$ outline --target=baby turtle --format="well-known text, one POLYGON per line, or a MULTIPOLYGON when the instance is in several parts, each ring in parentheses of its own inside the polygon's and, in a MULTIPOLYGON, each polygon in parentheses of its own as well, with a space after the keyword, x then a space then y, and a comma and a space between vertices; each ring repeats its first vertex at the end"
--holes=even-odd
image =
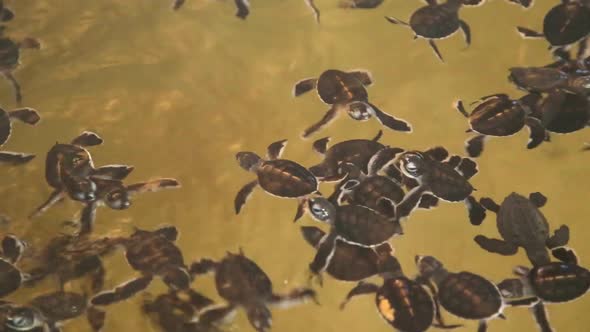
POLYGON ((568 244, 569 238, 569 228, 563 224, 551 237, 549 234, 549 224, 539 208, 545 205, 547 198, 540 193, 531 193, 528 198, 513 192, 505 198, 501 205, 496 204, 491 198, 482 198, 480 202, 485 208, 497 214, 497 228, 503 239, 491 239, 479 234, 473 239, 482 248, 490 252, 505 255, 513 255, 517 253, 519 247, 523 248, 532 264, 544 264, 550 261, 546 248, 551 249, 568 244))
POLYGON ((15 91, 16 104, 20 105, 22 101, 22 97, 21 88, 19 84, 12 74, 15 69, 20 65, 20 49, 34 49, 39 50, 41 46, 40 42, 36 39, 28 37, 18 41, 5 37, 0 37, 0 72, 12 85, 15 91))
POLYGON ((411 126, 405 121, 394 117, 382 111, 374 105, 369 102, 366 87, 372 84, 372 77, 369 71, 362 70, 358 70, 346 72, 334 69, 325 70, 318 78, 308 78, 300 81, 295 84, 293 95, 297 97, 311 90, 316 89, 321 100, 326 104, 331 106, 322 119, 305 130, 301 137, 306 138, 326 126, 337 117, 340 111, 346 111, 351 118, 358 121, 366 121, 374 116, 383 125, 393 130, 405 132, 412 132, 411 126))
POLYGON ((80 219, 81 225, 80 234, 90 233, 96 217, 96 211, 99 206, 105 205, 114 210, 124 210, 130 207, 131 203, 131 197, 141 193, 154 192, 167 189, 173 189, 180 188, 180 184, 177 180, 170 178, 163 178, 151 180, 144 182, 135 183, 130 185, 124 185, 122 181, 118 180, 114 180, 91 176, 90 179, 96 186, 95 199, 86 203, 80 219))
POLYGON ((382 318, 398 331, 411 332, 422 332, 427 330, 432 326, 448 329, 460 327, 462 325, 444 325, 437 303, 430 295, 419 283, 406 277, 403 272, 401 266, 396 258, 390 255, 388 258, 388 269, 381 274, 384 280, 382 286, 366 282, 359 282, 356 287, 351 290, 340 306, 341 311, 351 299, 356 296, 370 294, 376 294, 375 299, 376 306, 382 318), (437 323, 433 324, 436 317, 437 323))
POLYGON ((571 133, 586 128, 590 123, 590 102, 587 97, 577 94, 573 94, 560 90, 555 90, 546 97, 541 100, 538 107, 535 108, 531 116, 539 119, 546 130, 553 133, 564 134, 571 133))
POLYGON ((463 4, 462 0, 448 0, 442 4, 438 4, 436 0, 427 0, 428 5, 420 8, 411 15, 409 23, 405 22, 393 17, 385 17, 389 22, 398 25, 402 25, 412 29, 415 34, 415 38, 422 38, 428 40, 429 44, 439 59, 444 62, 443 58, 436 45, 435 40, 449 37, 459 30, 463 31, 467 46, 469 46, 471 41, 470 29, 468 24, 459 18, 459 11, 463 4))
POLYGON ((7 296, 17 290, 21 285, 24 282, 29 278, 29 275, 23 273, 15 266, 19 261, 26 246, 24 242, 12 235, 6 235, 1 242, 2 251, 0 259, 0 298, 7 296))
POLYGON ((245 309, 250 323, 257 332, 268 331, 271 327, 271 313, 268 306, 279 306, 283 308, 306 301, 310 299, 317 303, 315 290, 307 288, 297 288, 284 295, 274 294, 272 282, 263 270, 254 262, 245 256, 241 250, 238 254, 229 253, 219 262, 208 259, 203 259, 191 266, 191 272, 198 274, 215 272, 215 285, 220 296, 230 303, 226 305, 214 307, 203 311, 199 316, 198 321, 208 325, 225 318, 234 312, 237 307, 241 307, 245 309))
POLYGON ((178 232, 175 226, 168 226, 152 231, 147 231, 138 229, 129 237, 125 238, 113 239, 113 245, 122 245, 125 249, 125 256, 130 266, 135 270, 141 272, 142 276, 125 283, 112 290, 99 293, 90 300, 93 305, 108 305, 128 299, 149 286, 155 276, 161 277, 166 284, 173 290, 184 289, 188 288, 192 279, 180 250, 174 243, 178 236, 178 232))
POLYGON ((546 137, 545 129, 542 124, 537 118, 530 116, 532 110, 536 105, 541 96, 537 94, 528 94, 517 100, 513 100, 507 94, 497 94, 483 97, 482 97, 477 105, 470 114, 466 110, 461 100, 457 101, 456 108, 459 112, 467 118, 470 126, 469 131, 477 134, 466 141, 466 151, 470 157, 479 157, 483 151, 485 138, 490 136, 501 137, 514 135, 522 129, 525 125, 529 128, 530 136, 527 148, 532 149, 543 143, 546 137))
MULTIPOLYGON (((21 108, 8 112, 1 108, 0 109, 0 147, 2 147, 8 140, 12 132, 12 120, 15 119, 30 125, 35 125, 40 121, 40 117, 37 111, 31 108, 21 108)), ((11 152, 0 152, 0 163, 6 163, 14 165, 23 164, 28 162, 33 159, 36 155, 11 152)))
MULTIPOLYGON (((326 269, 327 273, 337 280, 344 281, 360 281, 386 271, 388 267, 389 259, 390 255, 393 250, 390 244, 386 243, 374 249, 353 245, 341 240, 337 240, 335 246, 334 252, 326 269)), ((301 227, 301 232, 307 243, 317 249, 324 239, 326 233, 317 227, 311 226, 301 227)))
POLYGON ((552 48, 563 48, 582 40, 590 34, 590 6, 586 0, 562 0, 561 3, 552 8, 544 17, 543 26, 543 33, 538 32, 524 27, 518 27, 517 30, 524 38, 545 38, 550 44, 552 48))
POLYGON ((439 161, 431 155, 418 151, 410 151, 402 154, 399 158, 399 168, 405 177, 416 180, 420 185, 413 189, 414 193, 427 192, 440 199, 451 202, 464 202, 467 208, 471 224, 478 225, 485 219, 485 210, 472 195, 474 188, 469 182, 470 178, 475 175, 478 171, 476 163, 469 159, 455 156, 443 162, 439 161))
POLYGON ((514 67, 509 69, 510 71, 509 80, 515 84, 519 88, 531 92, 541 93, 544 92, 550 92, 559 89, 575 94, 579 94, 586 97, 590 95, 590 71, 579 74, 575 74, 567 73, 557 68, 545 67, 514 67))
MULTIPOLYGON (((0 305, 0 314, 3 318, 3 326, 9 331, 45 331, 58 332, 62 331, 61 326, 64 322, 80 316, 86 312, 88 321, 94 331, 100 331, 103 325, 104 319, 104 313, 97 309, 87 305, 86 296, 76 293, 70 292, 58 291, 35 297, 31 302, 24 306, 9 304, 0 305)), ((0 330, 4 331, 1 327, 0 330)))
POLYGON ((208 307, 215 304, 212 300, 189 288, 190 289, 174 291, 159 295, 154 299, 148 298, 144 299, 142 310, 146 314, 158 325, 166 332, 192 332, 219 331, 213 326, 207 326, 197 321, 199 312, 208 307))
POLYGON ((241 209, 252 192, 259 185, 265 191, 271 195, 283 198, 294 198, 299 200, 299 206, 296 221, 300 216, 300 212, 305 201, 304 197, 317 192, 319 184, 315 176, 306 168, 296 162, 284 159, 279 159, 287 143, 286 139, 270 144, 267 149, 267 156, 266 161, 253 152, 240 152, 236 154, 236 158, 241 167, 248 171, 256 173, 257 179, 248 183, 240 189, 235 198, 234 205, 236 214, 240 213, 241 209))
POLYGON ((434 291, 432 284, 436 285, 436 291, 435 296, 439 301, 441 306, 450 313, 463 319, 478 320, 479 324, 478 332, 483 332, 487 331, 487 321, 496 317, 505 318, 502 314, 504 305, 501 293, 497 286, 490 281, 476 274, 470 272, 464 271, 456 273, 450 272, 445 269, 442 263, 432 256, 416 256, 415 259, 419 273, 424 282, 434 291))

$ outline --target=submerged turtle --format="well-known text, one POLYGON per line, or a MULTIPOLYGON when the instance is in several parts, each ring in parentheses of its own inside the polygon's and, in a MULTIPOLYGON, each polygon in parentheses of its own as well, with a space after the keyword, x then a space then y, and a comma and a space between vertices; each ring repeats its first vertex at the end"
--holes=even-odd
POLYGON ((518 27, 517 30, 524 38, 545 38, 550 44, 552 48, 563 48, 586 38, 590 33, 590 4, 585 0, 562 0, 561 3, 552 8, 544 17, 543 26, 543 33, 538 32, 524 27, 518 27))
POLYGON ((159 295, 155 299, 145 298, 142 308, 143 312, 153 319, 154 322, 161 327, 163 331, 170 332, 194 332, 217 331, 214 326, 209 326, 194 320, 198 319, 198 314, 207 307, 214 305, 212 300, 189 288, 190 289, 174 291, 159 295))
POLYGON ((401 266, 396 258, 390 255, 388 257, 387 271, 383 271, 382 276, 384 280, 382 286, 366 282, 359 282, 356 287, 349 292, 345 300, 344 300, 339 308, 343 309, 350 299, 356 296, 376 293, 375 303, 382 318, 397 330, 407 332, 422 332, 427 330, 432 326, 448 329, 460 327, 462 325, 445 325, 442 320, 437 302, 430 295, 419 283, 406 277, 403 272, 401 266), (437 322, 434 323, 435 317, 437 322))
POLYGON ((499 289, 495 284, 479 275, 464 271, 456 273, 450 272, 445 269, 442 263, 432 256, 416 256, 415 260, 421 277, 430 287, 433 291, 432 283, 436 285, 436 289, 435 298, 437 298, 441 306, 450 313, 463 319, 476 320, 480 321, 478 331, 483 332, 487 331, 487 321, 496 317, 505 318, 502 314, 504 303, 499 289))
POLYGON ((491 198, 482 198, 480 202, 485 208, 497 214, 497 228, 503 239, 491 239, 481 235, 475 237, 475 242, 485 250, 503 255, 513 255, 517 253, 519 247, 523 248, 532 264, 535 265, 548 263, 550 259, 546 248, 551 249, 568 244, 569 238, 569 228, 563 224, 551 237, 549 234, 549 224, 539 209, 546 203, 547 198, 538 192, 530 194, 528 199, 516 193, 512 193, 504 199, 501 205, 496 204, 491 198))
POLYGON ((466 110, 461 100, 457 101, 456 106, 457 110, 467 118, 470 126, 469 130, 477 134, 466 141, 466 151, 470 157, 479 157, 483 151, 485 138, 487 137, 494 136, 498 137, 509 136, 513 135, 520 131, 525 125, 529 128, 530 136, 527 148, 532 149, 544 142, 546 135, 545 129, 539 119, 531 116, 531 112, 535 107, 541 96, 537 94, 528 94, 517 100, 512 100, 507 94, 497 94, 483 97, 479 101, 479 103, 470 114, 466 110))
MULTIPOLYGON (((20 108, 8 112, 1 108, 0 109, 0 147, 2 147, 8 140, 12 132, 12 120, 15 119, 30 125, 35 125, 40 121, 40 117, 37 111, 31 108, 20 108)), ((0 163, 7 163, 15 165, 28 162, 33 159, 36 155, 23 153, 7 152, 0 152, 0 163)))
POLYGON ((0 315, 4 317, 4 327, 11 331, 36 331, 40 329, 44 331, 46 326, 49 331, 56 332, 60 332, 63 322, 76 318, 86 313, 87 319, 93 331, 100 331, 104 324, 104 313, 96 308, 87 305, 87 300, 85 295, 72 292, 57 291, 35 297, 32 301, 25 306, 16 306, 10 305, 4 306, 0 306, 0 315))
POLYGON ((272 195, 283 198, 294 198, 299 200, 299 206, 295 221, 301 216, 303 206, 305 201, 303 198, 318 191, 319 184, 317 179, 308 169, 297 163, 286 159, 279 159, 287 142, 286 140, 282 140, 270 144, 267 149, 267 161, 261 158, 253 152, 241 152, 237 153, 236 158, 241 167, 248 171, 256 173, 257 179, 248 183, 240 189, 235 198, 234 205, 236 214, 238 214, 255 187, 259 185, 263 190, 272 195))
POLYGON ((72 140, 70 144, 55 144, 47 154, 45 168, 45 177, 47 182, 54 190, 46 201, 33 212, 29 217, 32 218, 39 216, 68 195, 71 199, 85 203, 95 201, 97 186, 90 178, 91 175, 97 177, 103 177, 109 179, 121 180, 128 176, 133 170, 133 167, 124 165, 111 165, 95 168, 91 155, 85 148, 98 145, 103 144, 103 139, 95 133, 86 131, 72 140))
POLYGON ((586 97, 590 95, 590 71, 577 74, 566 73, 558 68, 544 67, 514 67, 509 69, 510 71, 509 80, 513 82, 518 88, 531 92, 541 93, 544 92, 550 92, 556 90, 564 90, 568 92, 581 95, 586 97))
POLYGON ((258 332, 268 331, 271 326, 271 313, 268 306, 277 306, 284 307, 306 301, 310 299, 317 303, 315 290, 307 288, 297 288, 284 295, 274 294, 272 282, 263 270, 254 262, 247 258, 241 250, 238 254, 228 253, 221 261, 217 262, 210 259, 203 259, 191 266, 191 272, 200 274, 215 272, 215 282, 217 290, 220 296, 230 303, 226 305, 214 307, 203 311, 199 316, 198 321, 207 324, 212 324, 225 318, 235 311, 237 307, 244 307, 250 323, 258 332))
POLYGON ((425 153, 418 151, 410 151, 402 154, 399 158, 399 169, 405 176, 418 182, 420 185, 413 189, 412 195, 415 196, 421 192, 427 192, 440 199, 451 202, 464 202, 467 208, 471 224, 478 225, 485 219, 485 210, 472 195, 474 188, 468 180, 478 172, 477 164, 470 159, 454 156, 443 162, 439 161, 430 154, 425 153))
POLYGON ((405 132, 412 132, 411 126, 405 121, 394 117, 382 111, 374 105, 370 103, 367 91, 365 87, 372 84, 372 78, 370 72, 362 70, 352 71, 346 72, 334 69, 325 70, 318 78, 310 78, 304 79, 296 83, 293 92, 295 97, 299 96, 311 90, 316 89, 321 100, 326 104, 331 106, 322 119, 305 130, 301 137, 307 138, 327 125, 337 117, 340 111, 346 111, 351 118, 358 121, 366 121, 372 117, 375 116, 380 123, 393 130, 405 132))
POLYGON ((42 47, 40 43, 37 39, 31 38, 25 38, 20 41, 15 41, 12 39, 5 37, 0 37, 0 72, 12 85, 15 91, 15 96, 17 104, 20 105, 22 101, 22 97, 21 88, 19 84, 12 74, 15 69, 20 65, 20 49, 34 49, 38 50, 42 47))
POLYGON ((142 276, 129 281, 112 290, 99 293, 90 300, 93 305, 108 305, 128 299, 149 286, 155 276, 160 277, 172 290, 187 289, 192 281, 192 276, 184 262, 182 252, 174 243, 178 236, 178 232, 175 226, 168 226, 152 231, 148 231, 137 229, 130 237, 120 238, 111 240, 113 245, 122 245, 125 249, 125 257, 131 267, 142 274, 142 276))
POLYGON ((428 5, 420 8, 413 13, 408 24, 405 22, 393 17, 385 17, 389 22, 394 24, 401 25, 411 28, 415 34, 416 38, 420 37, 426 39, 438 58, 443 62, 443 58, 436 45, 434 40, 448 38, 460 29, 464 34, 466 43, 469 47, 471 41, 471 37, 469 25, 458 17, 459 11, 463 4, 462 0, 448 0, 442 4, 438 4, 436 0, 427 0, 428 5))
POLYGON ((20 259, 26 245, 13 235, 8 235, 3 238, 1 243, 2 249, 0 260, 0 298, 8 295, 20 288, 21 284, 29 278, 29 275, 23 273, 15 266, 20 259))
MULTIPOLYGON (((373 276, 387 271, 390 260, 388 258, 393 250, 390 244, 386 243, 373 249, 351 244, 341 240, 337 240, 335 246, 334 252, 326 269, 327 273, 337 280, 344 281, 360 281, 373 276)), ((305 226, 301 228, 301 232, 307 243, 317 249, 320 245, 326 235, 325 231, 313 226, 305 226)))

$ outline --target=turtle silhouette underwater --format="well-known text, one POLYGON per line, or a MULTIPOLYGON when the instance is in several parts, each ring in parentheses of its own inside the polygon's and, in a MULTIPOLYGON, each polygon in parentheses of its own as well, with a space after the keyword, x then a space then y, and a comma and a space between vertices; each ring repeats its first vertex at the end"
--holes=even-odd
POLYGON ((274 294, 272 282, 265 272, 253 261, 247 258, 241 250, 238 254, 228 252, 226 256, 220 261, 205 259, 191 265, 191 272, 197 274, 203 274, 211 272, 215 273, 215 285, 220 296, 229 302, 227 305, 213 307, 200 313, 198 321, 207 324, 212 324, 227 317, 235 311, 237 307, 242 307, 246 312, 250 323, 257 332, 269 331, 272 321, 272 315, 269 307, 275 306, 283 308, 311 300, 317 303, 315 290, 308 288, 295 288, 287 294, 274 294))
POLYGON ((467 46, 471 44, 471 36, 469 24, 459 18, 459 11, 463 5, 462 0, 448 0, 444 3, 440 4, 435 0, 427 0, 428 5, 418 9, 411 15, 409 23, 403 21, 393 17, 387 16, 386 18, 390 23, 407 27, 413 30, 416 38, 422 38, 428 40, 430 46, 438 58, 443 62, 445 62, 434 40, 443 39, 449 37, 459 30, 463 32, 467 46))
POLYGON ((2 37, 4 31, 0 30, 0 73, 10 82, 13 87, 17 106, 22 103, 22 98, 21 86, 13 75, 14 70, 16 70, 20 64, 21 49, 34 49, 38 50, 41 48, 41 44, 37 39, 28 37, 18 41, 12 39, 7 37, 2 37))
POLYGON ((404 132, 411 132, 413 128, 404 120, 398 119, 382 111, 376 106, 370 103, 368 93, 365 87, 372 84, 373 80, 370 72, 364 70, 344 71, 333 69, 329 69, 321 73, 318 78, 306 78, 296 83, 293 92, 294 96, 297 97, 305 93, 315 89, 323 102, 331 107, 318 122, 309 127, 303 132, 302 137, 306 138, 323 128, 336 119, 341 111, 345 111, 353 119, 359 121, 367 121, 373 116, 383 125, 392 130, 404 132))
MULTIPOLYGON (((7 142, 11 135, 12 131, 12 121, 15 119, 29 125, 35 125, 40 121, 40 117, 37 111, 31 108, 21 108, 10 111, 6 111, 0 107, 0 148, 7 142)), ((32 160, 36 156, 32 154, 19 153, 3 151, 0 151, 0 163, 4 163, 8 164, 17 165, 26 163, 32 160)))

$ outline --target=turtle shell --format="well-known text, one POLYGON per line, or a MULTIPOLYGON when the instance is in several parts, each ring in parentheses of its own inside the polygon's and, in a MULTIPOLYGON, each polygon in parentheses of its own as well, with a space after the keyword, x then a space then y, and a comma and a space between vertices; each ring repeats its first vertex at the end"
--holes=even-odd
POLYGON ((353 75, 342 71, 331 69, 322 73, 319 78, 317 84, 317 90, 320 97, 324 103, 332 105, 332 104, 347 103, 351 101, 366 101, 368 97, 367 91, 361 81, 359 80, 353 75))
POLYGON ((323 181, 334 181, 342 178, 338 173, 339 168, 341 163, 350 163, 355 165, 366 174, 368 173, 367 166, 372 156, 379 151, 385 146, 375 140, 357 139, 337 143, 329 148, 325 153, 325 157, 322 163, 309 168, 312 173, 323 181))
POLYGON ((380 273, 380 257, 373 249, 358 246, 341 241, 337 241, 335 247, 334 251, 326 271, 333 277, 338 280, 351 282, 363 280, 380 273))
POLYGON ((431 326, 434 316, 434 304, 432 299, 426 290, 415 282, 404 277, 400 277, 386 280, 376 295, 376 304, 379 312, 386 321, 395 328, 401 331, 410 332, 420 332, 425 331, 431 326))
POLYGON ((512 135, 520 131, 525 126, 525 112, 521 106, 506 98, 493 98, 482 103, 476 107, 469 117, 470 126, 475 131, 482 134, 492 136, 507 136, 512 135))
POLYGON ((4 260, 0 258, 0 298, 5 296, 17 290, 20 286, 22 281, 22 277, 20 272, 15 266, 4 260))
POLYGON ((543 119, 543 114, 535 114, 536 117, 543 121, 544 120, 544 126, 548 131, 556 133, 571 133, 585 128, 590 120, 590 103, 586 97, 576 94, 564 93, 565 98, 558 110, 551 119, 543 119))
POLYGON ((430 159, 428 162, 428 171, 422 176, 422 183, 426 184, 434 196, 444 200, 453 202, 462 201, 468 197, 473 192, 473 188, 466 178, 461 175, 452 167, 446 164, 430 159))
POLYGON ((568 74, 556 68, 540 67, 516 67, 510 69, 511 74, 510 79, 519 87, 526 90, 534 92, 545 92, 562 86, 566 84, 569 78, 568 74))
POLYGON ((544 247, 549 234, 549 226, 547 220, 538 208, 527 198, 516 193, 512 193, 506 197, 500 206, 500 209, 497 215, 497 227, 504 240, 508 242, 525 248, 534 247, 544 247))
POLYGON ((564 302, 573 300, 585 294, 590 287, 590 271, 584 268, 574 264, 569 264, 558 262, 555 262, 536 267, 529 274, 529 279, 536 295, 542 300, 548 302, 564 302))
POLYGON ((390 200, 394 203, 399 203, 403 199, 405 194, 402 188, 390 179, 384 176, 376 175, 377 176, 372 176, 362 180, 359 185, 353 189, 352 199, 354 204, 365 206, 385 214, 389 212, 379 203, 381 199, 385 198, 390 200))
POLYGON ((42 312, 45 317, 51 321, 55 322, 68 320, 80 316, 85 312, 87 300, 85 296, 77 293, 59 291, 39 296, 32 300, 30 304, 42 312))
POLYGON ((257 171, 259 184, 263 189, 269 193, 280 197, 289 198, 296 198, 305 196, 318 191, 318 182, 315 176, 307 169, 299 164, 289 160, 281 159, 264 161, 257 171))
POLYGON ((450 10, 450 7, 445 4, 440 4, 442 5, 426 6, 421 8, 412 14, 409 23, 413 30, 418 36, 429 39, 441 39, 449 36, 458 30, 460 26, 460 24, 457 10, 450 10))
POLYGON ((46 182, 53 188, 61 188, 63 185, 63 176, 78 176, 85 177, 89 175, 94 167, 92 161, 92 159, 88 151, 80 146, 68 144, 55 144, 46 155, 45 172, 46 182))
POLYGON ((138 271, 144 271, 156 274, 165 270, 170 267, 174 266, 181 267, 185 265, 182 253, 178 247, 172 242, 167 239, 162 235, 156 233, 140 231, 131 237, 126 246, 126 257, 131 267, 138 271))
POLYGON ((8 113, 4 110, 0 108, 0 148, 7 141, 11 134, 12 127, 11 120, 8 113))
POLYGON ((337 208, 337 212, 334 226, 336 233, 342 237, 347 242, 364 246, 375 246, 385 242, 395 235, 399 228, 399 224, 395 221, 390 219, 375 211, 366 207, 358 205, 345 205, 337 208))
POLYGON ((232 303, 244 303, 255 299, 266 300, 272 296, 272 282, 263 270, 254 262, 240 254, 239 255, 229 253, 219 265, 216 271, 215 280, 217 289, 220 296, 232 303))
POLYGON ((467 319, 479 320, 489 318, 499 313, 502 306, 502 298, 498 289, 493 283, 478 275, 468 272, 462 272, 458 273, 451 273, 443 281, 438 284, 438 297, 441 305, 449 312, 459 317, 467 319))
POLYGON ((0 68, 4 70, 17 68, 19 62, 20 52, 18 45, 10 39, 6 38, 0 38, 0 68))
POLYGON ((564 46, 572 44, 585 37, 590 33, 590 9, 586 7, 581 3, 577 1, 567 1, 569 2, 560 4, 552 8, 545 16, 543 24, 543 31, 546 38, 552 46, 564 46))

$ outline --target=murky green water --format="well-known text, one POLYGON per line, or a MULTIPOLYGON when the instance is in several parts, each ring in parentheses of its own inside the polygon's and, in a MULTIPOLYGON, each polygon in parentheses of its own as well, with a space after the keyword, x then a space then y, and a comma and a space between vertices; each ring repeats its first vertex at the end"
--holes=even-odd
MULTIPOLYGON (((8 3, 17 14, 8 31, 14 37, 35 36, 43 42, 42 51, 24 51, 21 68, 15 74, 23 87, 24 105, 38 109, 44 118, 36 128, 18 125, 5 150, 37 153, 37 159, 23 167, 3 167, 0 179, 0 211, 13 219, 9 229, 35 245, 43 244, 60 231, 62 221, 74 218, 81 206, 68 201, 32 222, 25 217, 50 194, 43 173, 45 152, 57 141, 66 142, 84 130, 97 131, 106 143, 91 150, 97 164, 125 163, 137 166, 128 180, 139 181, 159 176, 174 177, 182 181, 183 189, 143 195, 126 211, 99 210, 96 232, 130 232, 132 225, 151 230, 162 224, 175 224, 182 232, 178 242, 188 261, 204 257, 218 258, 240 247, 270 275, 278 292, 305 283, 313 251, 300 237, 298 227, 291 222, 296 202, 274 198, 257 189, 240 216, 233 215, 233 197, 239 188, 254 177, 237 166, 233 155, 240 150, 263 152, 268 143, 284 138, 290 139, 284 156, 311 167, 321 159, 311 151, 311 141, 298 138, 302 130, 321 117, 326 108, 314 95, 293 99, 290 93, 294 82, 330 68, 371 70, 376 82, 369 90, 373 104, 412 123, 414 134, 385 132, 385 143, 411 148, 426 148, 439 143, 455 153, 462 153, 467 121, 450 106, 457 97, 469 101, 497 91, 520 95, 506 79, 509 66, 546 64, 551 60, 543 41, 523 41, 514 30, 517 25, 540 28, 543 15, 556 1, 538 1, 529 12, 499 0, 477 8, 464 8, 460 14, 472 27, 473 45, 467 50, 459 33, 438 44, 448 64, 440 64, 423 40, 413 41, 410 31, 384 21, 385 14, 405 19, 423 3, 416 1, 387 0, 376 10, 356 11, 337 9, 338 0, 316 0, 322 12, 322 24, 318 26, 302 0, 252 0, 251 16, 245 22, 234 18, 233 0, 188 0, 183 10, 171 12, 169 0, 139 0, 128 1, 22 0, 8 3)), ((582 132, 553 138, 553 142, 530 152, 525 149, 528 134, 524 131, 514 136, 490 141, 479 161, 480 173, 472 181, 481 196, 491 196, 499 201, 510 192, 542 191, 550 199, 543 211, 554 228, 566 222, 572 230, 571 244, 585 262, 590 249, 586 236, 590 232, 588 194, 588 155, 578 151, 588 137, 582 132)), ((479 250, 472 240, 477 233, 497 237, 493 217, 477 228, 470 225, 461 204, 446 204, 433 211, 417 211, 405 225, 405 236, 391 241, 407 275, 415 274, 414 254, 435 254, 452 270, 469 270, 498 281, 510 276, 513 265, 528 263, 523 252, 508 259, 479 250)), ((274 310, 273 331, 386 331, 390 328, 379 317, 370 296, 353 301, 343 313, 337 306, 352 285, 328 279, 320 293, 321 307, 310 304, 285 311, 274 310)), ((105 331, 157 331, 139 312, 142 295, 109 308, 105 331)), ((575 302, 549 306, 551 323, 559 331, 587 331, 589 322, 590 297, 575 302)), ((376 120, 358 124, 344 116, 319 135, 331 135, 334 142, 352 138, 372 138, 379 128, 376 120)), ((489 331, 536 331, 535 325, 526 308, 506 309, 507 320, 492 321, 489 331)), ((107 258, 107 289, 136 276, 120 254, 107 258)), ((22 302, 56 285, 49 279, 39 288, 21 290, 8 298, 22 302)), ((11 87, 0 80, 0 100, 4 108, 15 107, 11 87)), ((196 279, 194 288, 218 300, 210 277, 196 279)), ((239 313, 231 331, 252 331, 243 313, 239 313)), ((82 317, 66 326, 65 331, 90 331, 82 317)), ((148 290, 155 295, 166 288, 158 280, 148 290)), ((465 327, 457 331, 475 331, 475 323, 465 322, 465 327)), ((316 225, 308 216, 300 224, 316 225)), ((445 314, 448 322, 459 323, 458 319, 445 314)), ((79 281, 68 286, 77 290, 79 281)))

